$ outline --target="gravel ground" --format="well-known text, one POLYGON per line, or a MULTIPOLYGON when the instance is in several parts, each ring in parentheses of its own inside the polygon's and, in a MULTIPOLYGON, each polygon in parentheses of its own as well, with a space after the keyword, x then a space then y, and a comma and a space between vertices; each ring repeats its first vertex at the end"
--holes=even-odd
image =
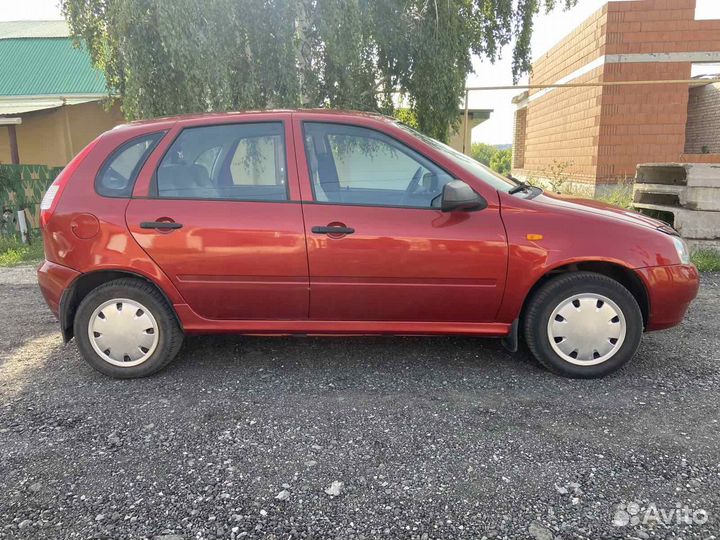
POLYGON ((0 537, 5 538, 536 538, 713 538, 720 535, 720 433, 719 426, 720 274, 705 274, 700 295, 682 328, 647 335, 634 362, 612 377, 594 381, 565 380, 541 370, 526 354, 508 355, 497 341, 468 338, 300 338, 189 337, 177 360, 166 371, 146 380, 116 381, 98 374, 82 361, 73 342, 65 347, 37 288, 33 268, 0 269, 0 485, 0 537), (677 505, 696 511, 694 524, 679 523, 677 505))

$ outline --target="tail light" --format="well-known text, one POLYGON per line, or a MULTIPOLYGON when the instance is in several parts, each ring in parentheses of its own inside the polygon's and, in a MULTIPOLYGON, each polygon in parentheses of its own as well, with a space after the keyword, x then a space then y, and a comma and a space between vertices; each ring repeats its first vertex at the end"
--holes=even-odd
POLYGON ((40 224, 42 228, 45 228, 56 208, 64 189, 68 182, 82 162, 96 144, 98 140, 97 138, 89 144, 78 154, 74 157, 55 179, 46 191, 40 204, 40 224))

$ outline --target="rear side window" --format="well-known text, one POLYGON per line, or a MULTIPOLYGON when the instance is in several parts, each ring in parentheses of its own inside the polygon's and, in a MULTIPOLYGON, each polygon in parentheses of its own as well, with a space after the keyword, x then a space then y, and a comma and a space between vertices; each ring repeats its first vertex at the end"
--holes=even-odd
POLYGON ((288 201, 284 132, 282 122, 268 122, 266 123, 230 124, 185 128, 170 147, 159 166, 156 175, 156 195, 161 198, 237 200, 260 201, 288 201))
POLYGON ((95 189, 98 194, 108 197, 130 197, 138 174, 146 160, 164 134, 164 131, 135 138, 118 147, 104 163, 95 180, 95 189))

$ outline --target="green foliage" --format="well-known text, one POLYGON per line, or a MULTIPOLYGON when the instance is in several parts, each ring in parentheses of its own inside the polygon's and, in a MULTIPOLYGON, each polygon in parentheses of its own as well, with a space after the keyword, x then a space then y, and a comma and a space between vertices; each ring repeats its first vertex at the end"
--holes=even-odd
POLYGON ((512 166, 512 150, 508 149, 504 150, 498 150, 491 158, 489 166, 495 171, 503 175, 507 175, 510 173, 512 166))
POLYGON ((22 244, 18 238, 14 236, 7 236, 9 237, 0 236, 0 267, 17 265, 22 263, 39 261, 44 257, 42 241, 38 238, 31 245, 22 244))
POLYGON ((489 167, 502 175, 506 175, 510 174, 512 166, 512 149, 501 150, 491 145, 483 143, 473 143, 471 147, 471 157, 489 167))
POLYGON ((413 111, 409 109, 405 108, 398 108, 393 111, 393 115, 397 120, 410 127, 417 130, 419 128, 418 124, 417 117, 413 111))
POLYGON ((190 112, 281 107, 329 107, 393 113, 393 93, 401 92, 416 117, 419 130, 445 141, 458 121, 466 77, 472 71, 471 53, 496 61, 503 46, 515 40, 512 71, 515 79, 529 69, 533 16, 542 10, 575 5, 575 0, 403 0, 62 0, 63 11, 76 37, 86 42, 95 65, 105 73, 109 88, 121 97, 124 114, 131 119, 190 112))
POLYGON ((489 167, 492 157, 499 151, 494 146, 484 143, 472 143, 471 148, 471 157, 477 161, 489 167))
POLYGON ((691 256, 692 261, 697 267, 700 272, 720 272, 720 251, 708 248, 702 248, 694 251, 691 256))

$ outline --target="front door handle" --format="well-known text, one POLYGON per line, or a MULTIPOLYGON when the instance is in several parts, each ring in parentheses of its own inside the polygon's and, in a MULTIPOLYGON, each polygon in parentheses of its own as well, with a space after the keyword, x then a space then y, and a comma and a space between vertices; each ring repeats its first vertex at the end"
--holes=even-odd
POLYGON ((312 232, 316 234, 342 235, 347 234, 352 234, 356 231, 354 228, 342 226, 313 226, 311 229, 312 232))
POLYGON ((140 227, 144 229, 165 229, 170 230, 183 228, 181 223, 162 221, 152 221, 150 222, 141 222, 140 227))

